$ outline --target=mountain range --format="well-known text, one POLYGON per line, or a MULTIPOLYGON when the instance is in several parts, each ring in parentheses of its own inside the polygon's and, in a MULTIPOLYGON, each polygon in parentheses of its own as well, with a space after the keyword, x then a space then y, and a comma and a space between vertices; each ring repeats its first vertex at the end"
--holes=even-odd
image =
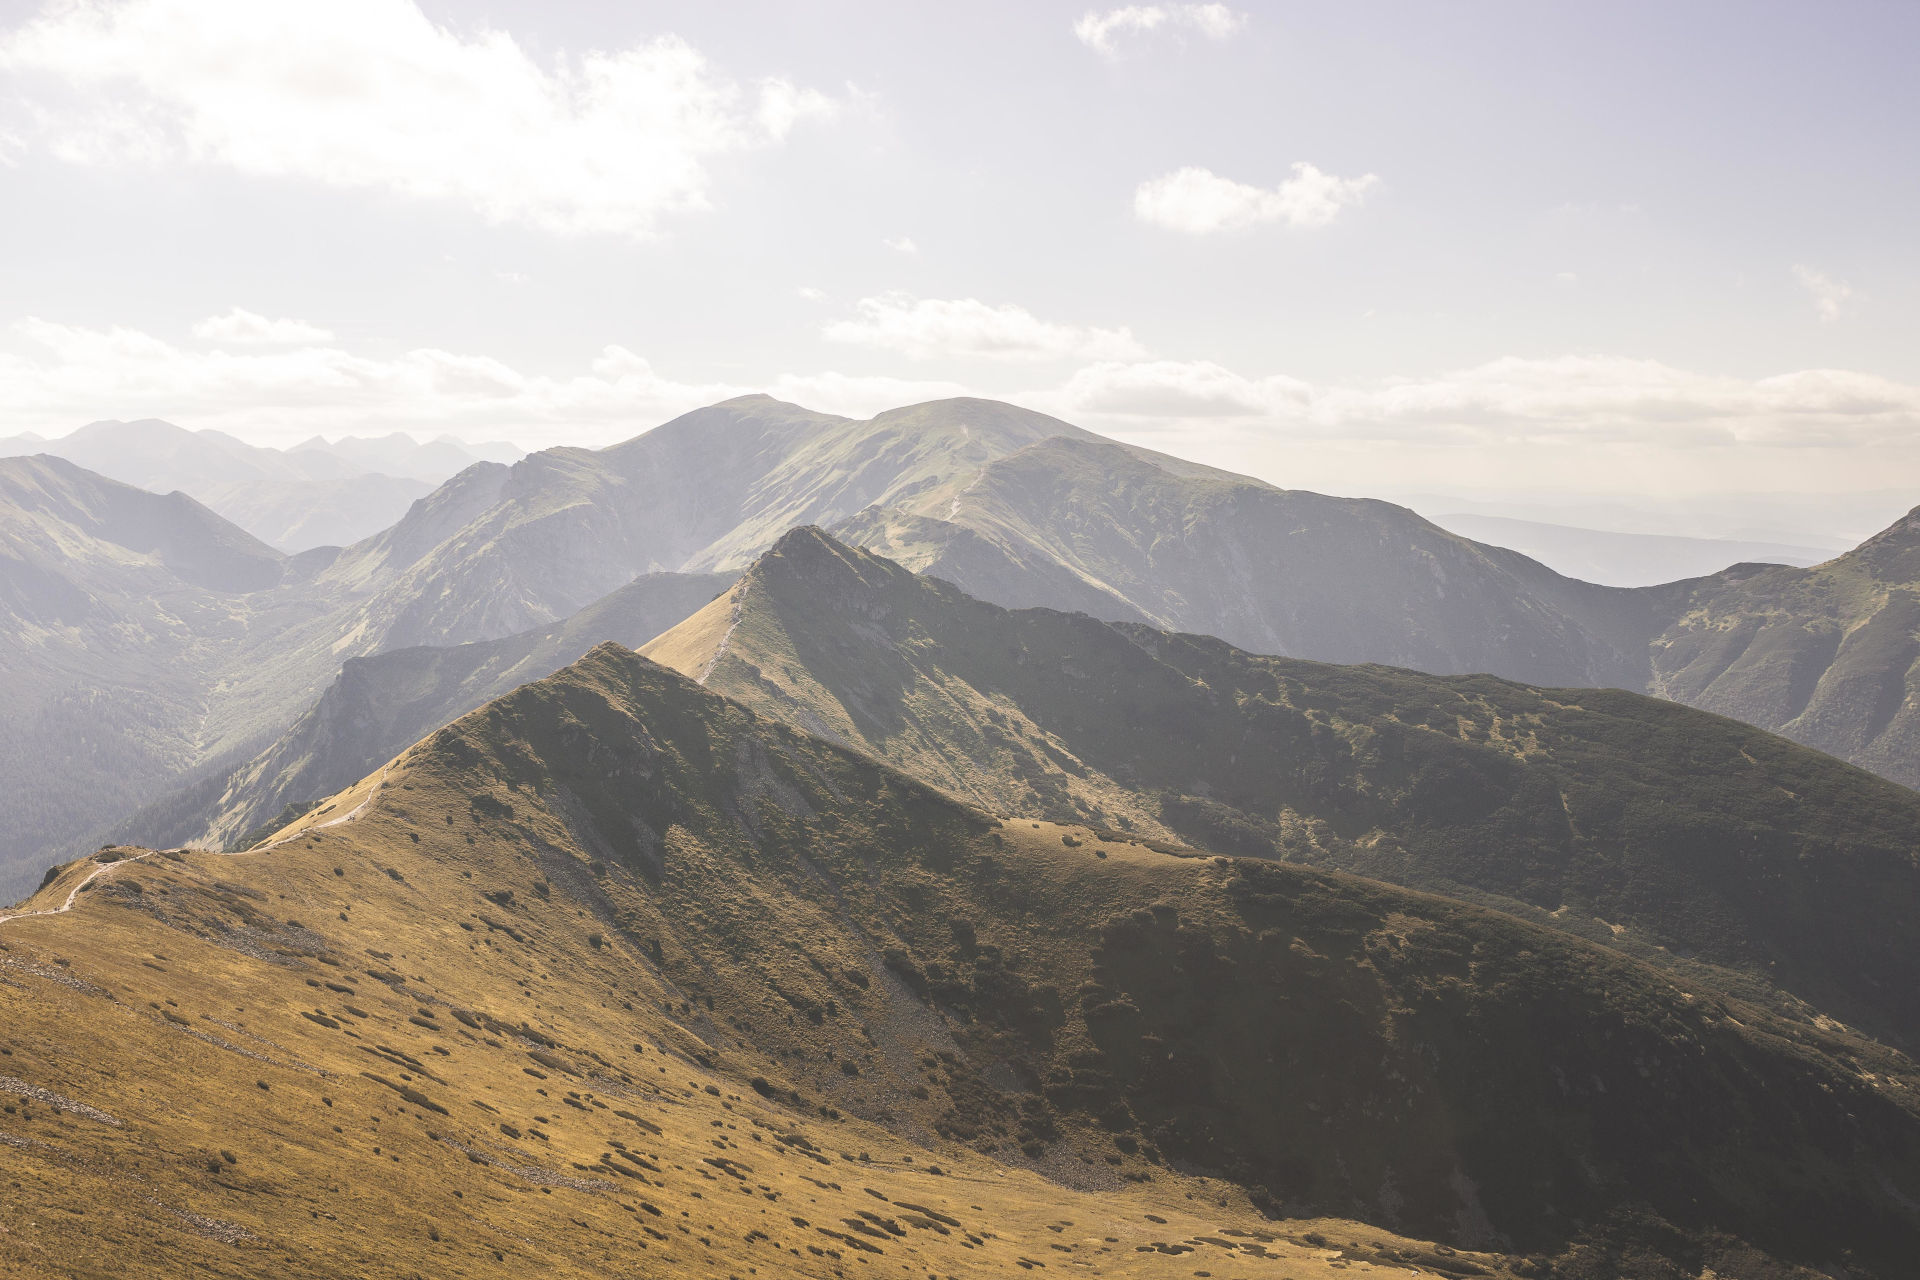
POLYGON ((1040 1269, 1329 1277, 1362 1268, 1431 1276, 1730 1276, 1901 1275, 1920 1240, 1920 1077, 1906 1058, 1838 1027, 1789 1022, 1694 973, 1684 983, 1617 952, 1516 917, 1323 869, 1166 848, 1093 826, 998 819, 848 748, 796 731, 611 644, 452 723, 242 856, 113 847, 59 869, 4 930, 5 1141, 28 1274, 107 1275, 215 1267, 237 1275, 444 1274, 503 1266, 565 1274, 1002 1274, 1040 1269))
POLYGON ((1571 1280, 1893 1280, 1920 1247, 1920 856, 1906 704, 1920 515, 1815 567, 1746 564, 1644 589, 1587 584, 1388 504, 1291 491, 1123 444, 990 400, 936 401, 856 421, 752 396, 697 411, 617 446, 468 464, 370 536, 289 556, 182 492, 150 493, 53 456, 0 458, 0 698, 10 710, 0 794, 0 866, 27 897, 0 917, 0 1156, 10 1193, 0 1243, 22 1274, 455 1275, 997 1276, 1028 1272, 1330 1280, 1353 1272, 1571 1280))
POLYGON ((28 436, 0 439, 0 458, 44 453, 65 459, 111 479, 159 493, 183 491, 269 545, 290 552, 354 542, 393 524, 414 500, 477 460, 513 461, 522 452, 504 443, 472 446, 445 438, 422 444, 403 434, 327 441, 317 436, 288 450, 257 446, 215 430, 190 431, 157 419, 95 422, 54 440, 28 436))
MULTIPOLYGON (((987 400, 940 401, 853 421, 754 396, 707 407, 606 450, 552 449, 511 464, 477 462, 412 504, 394 525, 345 548, 310 551, 165 618, 136 601, 113 619, 76 620, 62 635, 67 657, 50 662, 27 617, 9 621, 19 656, 8 675, 33 686, 15 779, 40 818, 7 824, 0 859, 18 885, 38 859, 74 852, 107 835, 159 839, 192 830, 232 838, 285 805, 317 798, 260 786, 196 828, 184 792, 233 773, 276 745, 340 675, 342 662, 408 648, 444 648, 546 632, 646 574, 737 572, 793 525, 812 523, 995 605, 1078 610, 1104 620, 1219 637, 1248 652, 1345 663, 1376 662, 1441 674, 1483 672, 1542 687, 1602 686, 1646 692, 1722 712, 1840 755, 1908 785, 1920 781, 1920 750, 1903 700, 1913 647, 1899 639, 1914 580, 1902 555, 1917 533, 1906 520, 1858 550, 1813 568, 1736 565, 1704 578, 1629 590, 1571 580, 1513 551, 1470 541, 1391 504, 1292 491, 1102 439, 1046 416, 987 400), (118 734, 105 792, 60 765, 73 738, 98 739, 118 734), (138 736, 111 729, 142 699, 155 701, 138 736)), ((40 531, 20 564, 51 595, 107 599, 127 589, 101 576, 126 547, 73 544, 40 531)), ((139 567, 141 601, 206 590, 154 560, 139 567)), ((27 483, 11 517, 18 528, 62 520, 27 483)), ((587 614, 568 644, 640 639, 632 630, 596 632, 587 614)), ((433 712, 454 714, 502 687, 481 681, 433 712)), ((366 761, 347 752, 324 777, 331 786, 366 761)), ((563 655, 529 639, 526 651, 557 664, 563 655)))

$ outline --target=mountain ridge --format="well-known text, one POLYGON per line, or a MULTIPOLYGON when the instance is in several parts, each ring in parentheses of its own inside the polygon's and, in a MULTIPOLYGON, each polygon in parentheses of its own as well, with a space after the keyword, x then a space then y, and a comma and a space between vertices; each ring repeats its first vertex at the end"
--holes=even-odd
POLYGON ((34 905, 75 898, 71 913, 7 922, 0 994, 28 1115, 0 1116, 0 1133, 119 1159, 35 1162, 20 1194, 57 1239, 105 1228, 131 1241, 110 1265, 179 1266, 220 1237, 230 1271, 287 1276, 538 1264, 563 1275, 645 1270, 822 1275, 850 1266, 996 1274, 1075 1262, 1164 1277, 1205 1269, 1329 1280, 1359 1263, 1431 1275, 1773 1277, 1841 1258, 1866 1276, 1896 1276, 1920 1238, 1912 1064, 1844 1033, 1803 1026, 1518 919, 1332 872, 1241 859, 1168 855, 1080 826, 1002 824, 874 761, 763 718, 612 644, 437 731, 251 855, 111 851, 58 870, 34 905), (113 1168, 138 1170, 144 1195, 111 1195, 113 1168))
POLYGON ((1673 953, 1743 970, 1754 982, 1903 1043, 1920 1043, 1920 1005, 1888 996, 1920 978, 1920 949, 1903 948, 1901 921, 1920 908, 1920 796, 1759 730, 1672 703, 1620 691, 1539 689, 1485 677, 1436 677, 1382 667, 1340 666, 1247 654, 1218 640, 1036 609, 1008 611, 808 528, 787 534, 723 597, 641 651, 758 711, 887 761, 961 798, 1009 816, 1085 823, 1146 837, 1354 872, 1423 890, 1467 896, 1651 956, 1673 953), (1858 926, 1834 938, 1826 923, 1838 917, 1858 926))

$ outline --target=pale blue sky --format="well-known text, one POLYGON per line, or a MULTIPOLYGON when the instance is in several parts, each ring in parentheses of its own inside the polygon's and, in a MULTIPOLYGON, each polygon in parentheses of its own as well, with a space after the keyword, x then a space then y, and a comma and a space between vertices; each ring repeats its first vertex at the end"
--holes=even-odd
POLYGON ((154 414, 263 439, 393 428, 540 444, 621 439, 701 400, 758 388, 850 413, 961 390, 1016 399, 1106 431, 1291 483, 1356 492, 1467 485, 1602 492, 1885 488, 1920 460, 1920 76, 1920 6, 1902 3, 1161 5, 1150 31, 1100 5, 600 4, 383 0, 149 0, 56 7, 0 2, 0 431, 60 432, 90 418, 154 414))

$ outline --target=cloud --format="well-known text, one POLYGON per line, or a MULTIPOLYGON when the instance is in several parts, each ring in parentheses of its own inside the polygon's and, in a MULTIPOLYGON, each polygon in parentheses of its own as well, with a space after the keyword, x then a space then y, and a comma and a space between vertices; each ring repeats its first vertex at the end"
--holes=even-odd
POLYGON ((1262 416, 1296 411, 1308 404, 1312 389, 1302 382, 1281 376, 1251 380, 1210 361, 1156 361, 1135 363, 1103 362, 1081 369, 1072 375, 1060 393, 1076 411, 1111 415, 1181 419, 1262 416))
POLYGON ((781 374, 766 388, 772 396, 821 411, 863 418, 900 406, 970 394, 972 389, 950 381, 901 379, 888 377, 843 375, 834 371, 814 374, 781 374))
POLYGON ((12 350, 0 350, 0 437, 31 431, 53 436, 92 419, 162 417, 194 428, 215 427, 258 441, 406 431, 420 437, 447 431, 471 440, 509 436, 529 445, 600 444, 625 439, 689 409, 758 390, 827 411, 862 416, 900 405, 967 392, 958 383, 824 372, 783 374, 759 383, 681 381, 662 374, 645 357, 618 345, 605 346, 576 375, 534 375, 487 356, 425 348, 374 358, 329 345, 259 345, 221 349, 180 345, 125 327, 89 328, 29 318, 11 326, 12 350))
POLYGON ((1134 212, 1141 221, 1195 235, 1278 221, 1295 228, 1317 228, 1330 224, 1344 208, 1358 204, 1379 179, 1371 173, 1355 178, 1343 178, 1324 173, 1312 165, 1301 161, 1292 166, 1293 176, 1270 190, 1219 177, 1205 168, 1187 167, 1141 184, 1134 194, 1134 212))
POLYGON ((37 144, 67 162, 95 165, 202 163, 248 173, 465 204, 493 222, 527 224, 553 232, 651 235, 661 216, 709 207, 709 162, 719 156, 781 142, 804 120, 830 114, 837 104, 821 93, 774 78, 745 89, 719 73, 692 47, 674 35, 537 64, 507 32, 481 29, 464 35, 430 21, 412 0, 332 0, 324 5, 278 0, 62 0, 0 39, 0 63, 27 97, 37 144))
POLYGON ((884 239, 882 243, 886 247, 900 253, 910 255, 917 254, 919 250, 915 242, 909 237, 902 236, 884 239))
POLYGON ((1059 389, 1029 398, 1066 417, 1082 415, 1124 427, 1175 430, 1233 419, 1248 428, 1319 440, 1485 444, 1544 443, 1642 443, 1684 448, 1735 445, 1786 447, 1860 447, 1889 443, 1920 444, 1920 387, 1854 371, 1815 369, 1751 380, 1688 372, 1652 361, 1594 356, 1567 356, 1551 359, 1504 358, 1422 379, 1397 379, 1371 385, 1317 386, 1282 375, 1249 378, 1207 361, 1100 362, 1079 370, 1059 389))
POLYGON ((192 331, 195 337, 210 341, 250 345, 279 345, 330 342, 334 335, 329 331, 296 319, 272 319, 235 307, 223 315, 210 317, 195 324, 192 331))
POLYGON ((1225 40, 1245 28, 1248 16, 1219 3, 1191 4, 1129 6, 1101 12, 1089 11, 1074 23, 1073 32, 1085 45, 1106 57, 1118 57, 1120 37, 1149 34, 1165 30, 1189 29, 1215 41, 1225 40))
MULTIPOLYGON (((1212 362, 1095 357, 1063 379, 1018 392, 962 382, 792 370, 745 382, 677 379, 627 347, 604 346, 577 373, 531 373, 485 355, 424 348, 371 357, 332 344, 181 345, 126 327, 92 328, 29 318, 12 326, 0 351, 0 435, 57 435, 86 420, 157 417, 261 440, 295 441, 315 434, 450 433, 469 439, 512 438, 528 445, 607 443, 625 439, 684 411, 755 390, 824 410, 862 417, 899 405, 963 394, 997 394, 1077 423, 1190 455, 1218 446, 1210 460, 1244 469, 1266 458, 1281 475, 1337 446, 1355 463, 1344 484, 1366 488, 1368 475, 1414 457, 1452 457, 1482 467, 1533 457, 1549 476, 1571 446, 1592 446, 1594 460, 1620 445, 1694 457, 1709 480, 1746 455, 1807 458, 1811 449, 1845 460, 1855 476, 1866 450, 1920 449, 1920 387, 1856 371, 1812 368, 1754 380, 1696 373, 1651 361, 1588 355, 1540 359, 1505 358, 1420 378, 1318 385, 1280 373, 1249 375, 1212 362)), ((1791 488, 1800 462, 1773 463, 1765 483, 1791 488)), ((1627 486, 1645 481, 1644 471, 1621 476, 1627 486)))
POLYGON ((804 300, 814 302, 824 301, 827 297, 825 291, 813 286, 799 286, 796 292, 798 296, 804 300))
POLYGON ((1795 276, 1811 295, 1817 315, 1822 323, 1832 323, 1838 320, 1846 303, 1852 298, 1854 291, 1846 282, 1835 279, 1826 273, 1803 265, 1796 265, 1793 270, 1795 276))
POLYGON ((1090 328, 1046 322, 1016 304, 992 306, 972 298, 950 300, 917 299, 902 293, 892 293, 856 302, 858 318, 833 322, 823 333, 828 340, 896 351, 918 360, 936 356, 972 356, 1003 360, 1096 359, 1135 359, 1145 353, 1127 329, 1090 328))

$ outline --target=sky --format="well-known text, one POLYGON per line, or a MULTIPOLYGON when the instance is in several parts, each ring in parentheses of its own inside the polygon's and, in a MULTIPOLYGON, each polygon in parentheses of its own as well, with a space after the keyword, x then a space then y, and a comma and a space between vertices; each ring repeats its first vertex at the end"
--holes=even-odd
POLYGON ((754 390, 850 416, 958 393, 1004 398, 1115 436, 1293 486, 1356 494, 1448 493, 1541 506, 1592 500, 1737 511, 1752 529, 1769 500, 1904 507, 1920 500, 1920 238, 1920 5, 1906 3, 1526 2, 1254 4, 585 3, 566 0, 0 0, 0 433, 62 434, 89 420, 155 416, 264 443, 395 430, 542 446, 623 440, 694 406, 754 390))

